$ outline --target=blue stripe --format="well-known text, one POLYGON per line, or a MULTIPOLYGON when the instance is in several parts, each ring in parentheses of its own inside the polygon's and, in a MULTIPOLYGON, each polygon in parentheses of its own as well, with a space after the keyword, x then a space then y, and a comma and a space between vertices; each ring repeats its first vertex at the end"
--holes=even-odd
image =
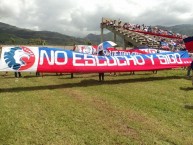
MULTIPOLYGON (((46 51, 47 54, 50 59, 51 55, 51 51, 55 51, 53 52, 58 51, 63 51, 67 53, 68 58, 72 58, 72 51, 70 50, 66 50, 62 48, 53 48, 43 47, 39 47, 39 54, 40 56, 40 52, 43 50, 46 51)), ((58 56, 58 58, 64 58, 64 55, 61 53, 59 53, 58 56)))

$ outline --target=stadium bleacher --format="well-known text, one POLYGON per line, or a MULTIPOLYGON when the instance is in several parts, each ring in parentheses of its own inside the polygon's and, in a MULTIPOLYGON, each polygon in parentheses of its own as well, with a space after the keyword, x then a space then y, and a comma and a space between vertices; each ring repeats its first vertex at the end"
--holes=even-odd
MULTIPOLYGON (((132 28, 134 27, 130 27, 126 29, 124 25, 127 23, 120 21, 122 20, 113 20, 109 18, 102 18, 101 27, 101 32, 103 32, 104 27, 105 28, 114 33, 114 35, 118 35, 119 36, 123 39, 125 44, 124 48, 126 49, 128 42, 132 43, 134 47, 138 46, 142 46, 144 45, 148 46, 152 48, 160 48, 160 42, 163 40, 169 44, 170 45, 171 40, 179 44, 179 47, 181 47, 183 42, 183 37, 187 37, 186 36, 169 34, 172 32, 168 31, 160 31, 164 33, 162 34, 155 33, 154 31, 147 32, 141 29, 138 29, 138 27, 136 27, 137 29, 132 28), (171 32, 167 34, 166 33, 166 32, 171 32)), ((154 27, 150 28, 154 30, 155 27, 153 28, 154 27)), ((135 26, 139 26, 140 27, 139 25, 135 25, 135 26)), ((156 29, 158 29, 157 26, 156 29)), ((102 33, 100 34, 103 35, 102 33)), ((114 41, 116 41, 115 39, 114 41)))

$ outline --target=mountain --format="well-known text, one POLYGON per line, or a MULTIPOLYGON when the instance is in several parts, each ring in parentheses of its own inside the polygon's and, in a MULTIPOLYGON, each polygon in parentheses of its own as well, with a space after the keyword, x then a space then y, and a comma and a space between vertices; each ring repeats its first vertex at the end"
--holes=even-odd
MULTIPOLYGON (((93 44, 100 44, 101 42, 101 35, 89 34, 84 38, 87 40, 88 40, 93 44)), ((114 40, 114 36, 112 32, 108 32, 110 33, 104 34, 103 39, 103 41, 110 41, 108 40, 113 41, 114 40)), ((122 37, 121 39, 118 35, 117 38, 117 42, 116 42, 120 47, 123 43, 122 37)))
POLYGON ((168 27, 164 26, 158 26, 160 25, 156 26, 162 29, 168 30, 176 33, 183 34, 189 36, 193 36, 193 25, 191 24, 184 24, 180 25, 177 25, 168 27))
POLYGON ((55 32, 45 31, 34 31, 27 29, 23 29, 0 22, 0 43, 3 44, 33 44, 40 45, 43 43, 45 43, 49 45, 65 45, 82 44, 86 44, 90 41, 83 38, 79 38, 73 37, 55 32))
MULTIPOLYGON (((35 31, 27 29, 24 29, 13 26, 3 23, 0 22, 0 44, 8 44, 29 45, 41 45, 45 43, 47 44, 45 45, 72 45, 77 44, 75 45, 91 44, 95 45, 100 44, 101 40, 101 39, 100 35, 90 34, 89 34, 84 38, 78 38, 70 36, 55 32, 45 31, 35 31)), ((176 33, 184 34, 189 36, 193 36, 193 25, 187 24, 182 24, 184 25, 179 25, 167 27, 163 26, 156 26, 162 29, 168 30, 172 31, 176 33)), ((113 41, 113 34, 114 33, 110 32, 106 34, 105 33, 103 38, 105 42, 106 41, 109 40, 113 41)), ((120 47, 123 43, 123 40, 119 37, 117 35, 117 43, 120 47)))

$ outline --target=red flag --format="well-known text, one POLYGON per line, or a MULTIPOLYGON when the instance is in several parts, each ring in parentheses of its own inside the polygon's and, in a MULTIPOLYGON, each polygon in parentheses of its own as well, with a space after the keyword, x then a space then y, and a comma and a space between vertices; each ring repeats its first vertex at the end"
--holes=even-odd
POLYGON ((189 52, 193 52, 193 36, 189 37, 188 37, 184 39, 183 40, 185 44, 185 46, 188 51, 189 52))

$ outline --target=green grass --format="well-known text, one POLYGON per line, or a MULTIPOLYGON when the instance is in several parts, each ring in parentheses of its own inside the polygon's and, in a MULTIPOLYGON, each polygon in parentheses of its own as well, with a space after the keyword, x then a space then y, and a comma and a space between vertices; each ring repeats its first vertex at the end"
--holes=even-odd
POLYGON ((0 84, 0 144, 12 145, 35 144, 53 145, 70 144, 74 145, 87 144, 92 145, 135 144, 145 144, 149 145, 153 144, 166 145, 189 145, 193 144, 193 109, 186 108, 185 105, 189 105, 193 104, 193 89, 190 79, 185 79, 186 71, 181 69, 158 71, 158 75, 151 72, 136 72, 135 76, 127 73, 122 73, 118 76, 111 76, 107 73, 105 77, 105 82, 98 82, 98 74, 75 74, 73 79, 70 79, 70 75, 66 74, 61 76, 55 76, 55 74, 48 74, 44 77, 35 77, 35 73, 22 73, 23 77, 18 79, 14 78, 12 71, 5 77, 1 77, 0 84))

